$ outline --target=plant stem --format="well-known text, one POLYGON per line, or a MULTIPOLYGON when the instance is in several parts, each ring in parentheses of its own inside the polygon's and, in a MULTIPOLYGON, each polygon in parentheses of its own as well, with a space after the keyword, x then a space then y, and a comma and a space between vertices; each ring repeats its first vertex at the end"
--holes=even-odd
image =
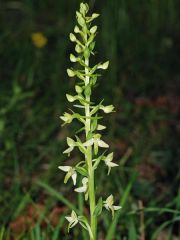
MULTIPOLYGON (((87 149, 86 162, 88 166, 88 190, 89 196, 90 214, 90 221, 91 229, 93 234, 93 238, 90 239, 92 240, 96 240, 96 235, 97 221, 95 216, 93 215, 96 204, 95 201, 95 197, 94 178, 94 172, 92 164, 92 146, 88 146, 87 149)), ((87 140, 89 131, 90 133, 91 127, 91 119, 86 118, 85 127, 86 136, 86 140, 87 140)), ((90 105, 88 104, 86 104, 85 111, 85 115, 86 117, 90 117, 90 105)), ((86 76, 85 85, 86 87, 89 83, 89 76, 86 76)), ((87 58, 86 57, 85 62, 86 66, 89 66, 89 59, 87 58)), ((88 67, 85 67, 85 73, 88 74, 89 72, 88 67)), ((89 102, 90 102, 90 96, 86 96, 86 101, 89 102)))

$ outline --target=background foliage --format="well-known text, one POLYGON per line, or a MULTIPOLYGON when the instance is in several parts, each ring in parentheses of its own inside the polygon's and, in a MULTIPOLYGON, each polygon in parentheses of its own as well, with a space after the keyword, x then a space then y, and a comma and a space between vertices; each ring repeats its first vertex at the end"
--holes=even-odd
MULTIPOLYGON (((178 10, 180 6, 178 0, 153 0, 143 1, 121 0, 101 1, 89 0, 90 8, 101 14, 97 22, 99 29, 96 49, 98 53, 94 60, 100 61, 105 59, 110 60, 110 68, 101 80, 94 96, 95 100, 104 97, 106 104, 114 103, 117 112, 104 120, 108 126, 106 137, 116 154, 115 159, 120 165, 119 169, 112 171, 110 179, 107 183, 102 170, 98 173, 99 193, 104 193, 104 186, 117 193, 116 200, 120 199, 123 209, 107 233, 107 229, 111 222, 111 217, 105 214, 100 225, 99 239, 114 239, 146 239, 165 239, 179 239, 180 197, 179 182, 180 178, 178 133, 180 129, 179 119, 180 100, 178 96, 179 90, 179 64, 178 51, 180 46, 178 36, 180 25, 178 10), (114 234, 113 227, 117 222, 117 230, 114 234)), ((67 37, 73 28, 75 20, 75 11, 79 6, 80 1, 39 0, 9 1, 1 1, 0 72, 0 174, 0 239, 33 239, 80 239, 77 229, 68 236, 65 229, 64 216, 67 212, 66 206, 74 207, 76 200, 69 184, 65 189, 62 183, 62 175, 57 167, 65 160, 62 153, 64 149, 66 136, 70 136, 74 128, 61 128, 59 117, 66 107, 65 93, 72 89, 74 82, 69 80, 66 74, 66 68, 70 66, 69 55, 73 46, 67 37), (39 34, 34 38, 35 33, 39 34)), ((82 199, 80 195, 78 204, 83 208, 82 199)))

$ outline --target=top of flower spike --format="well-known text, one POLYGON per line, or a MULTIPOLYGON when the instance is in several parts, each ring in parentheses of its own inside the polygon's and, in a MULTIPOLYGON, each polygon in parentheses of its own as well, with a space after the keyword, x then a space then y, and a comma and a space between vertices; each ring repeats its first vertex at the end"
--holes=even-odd
POLYGON ((89 10, 89 7, 87 3, 81 3, 80 6, 80 12, 84 17, 86 15, 89 10))

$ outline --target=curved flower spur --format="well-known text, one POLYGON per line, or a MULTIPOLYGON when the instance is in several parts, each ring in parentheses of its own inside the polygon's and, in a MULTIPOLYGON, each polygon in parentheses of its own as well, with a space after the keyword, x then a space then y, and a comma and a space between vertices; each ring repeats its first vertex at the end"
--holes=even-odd
POLYGON ((63 125, 71 123, 75 118, 82 124, 82 128, 76 132, 84 132, 85 140, 83 141, 76 135, 74 139, 67 137, 67 142, 68 148, 63 153, 69 156, 76 147, 83 155, 84 160, 73 166, 59 166, 59 169, 66 173, 64 183, 66 183, 71 177, 74 185, 76 185, 77 178, 81 178, 82 185, 75 188, 74 191, 78 193, 83 193, 87 202, 89 203, 90 213, 89 220, 84 216, 78 216, 76 212, 72 211, 71 215, 66 217, 66 218, 69 223, 68 229, 72 228, 79 223, 84 228, 88 231, 90 240, 97 240, 97 218, 102 211, 103 207, 112 212, 112 216, 114 216, 114 211, 120 209, 120 206, 115 206, 113 197, 111 194, 104 202, 101 197, 97 202, 95 190, 95 171, 101 162, 108 167, 108 175, 110 172, 111 168, 119 166, 113 162, 113 152, 107 155, 100 153, 100 149, 108 149, 109 145, 102 139, 102 134, 98 133, 107 127, 102 125, 100 121, 103 117, 99 115, 100 110, 106 114, 110 113, 114 111, 114 105, 108 105, 106 106, 102 105, 102 101, 96 105, 92 102, 91 97, 92 91, 95 86, 99 76, 101 76, 98 71, 107 69, 109 65, 109 60, 103 63, 99 63, 94 66, 90 67, 90 56, 94 54, 95 40, 94 40, 97 33, 97 26, 91 23, 100 15, 96 13, 88 15, 89 8, 88 4, 82 3, 80 5, 80 10, 76 12, 77 24, 74 29, 74 33, 69 34, 70 39, 75 45, 75 50, 76 54, 70 54, 70 61, 73 63, 79 63, 79 68, 77 69, 72 68, 67 69, 67 73, 70 78, 76 78, 77 82, 75 85, 75 95, 66 94, 66 97, 69 102, 73 104, 74 109, 81 109, 81 114, 70 109, 71 113, 66 112, 60 117, 63 122, 63 125))

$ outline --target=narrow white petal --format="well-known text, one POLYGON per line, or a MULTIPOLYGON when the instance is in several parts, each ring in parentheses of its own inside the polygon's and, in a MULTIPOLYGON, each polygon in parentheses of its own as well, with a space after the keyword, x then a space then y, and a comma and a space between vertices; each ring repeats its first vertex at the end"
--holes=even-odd
POLYGON ((106 129, 106 126, 98 124, 97 129, 98 130, 102 130, 106 129))
POLYGON ((78 222, 78 220, 75 220, 72 224, 71 222, 70 228, 73 228, 78 222))
POLYGON ((108 148, 110 146, 102 140, 98 140, 98 146, 104 148, 108 148))
POLYGON ((121 206, 113 206, 114 208, 114 210, 118 210, 122 208, 121 206))
POLYGON ((94 142, 94 139, 93 138, 89 140, 84 143, 83 142, 83 146, 89 147, 87 146, 92 146, 94 142))
POLYGON ((76 170, 72 176, 72 179, 75 186, 76 184, 77 175, 76 170))
POLYGON ((105 161, 106 165, 110 167, 114 167, 119 166, 119 165, 113 162, 109 161, 105 161))
POLYGON ((59 166, 58 168, 63 171, 66 172, 67 172, 72 168, 69 166, 59 166))
POLYGON ((105 206, 104 207, 108 210, 109 210, 109 207, 107 203, 103 205, 105 206))
POLYGON ((81 186, 83 187, 76 188, 74 191, 81 193, 82 192, 86 192, 87 188, 86 186, 81 186))
POLYGON ((63 154, 66 153, 70 153, 73 149, 73 147, 70 147, 66 149, 63 153, 63 154))
POLYGON ((88 178, 84 177, 82 180, 82 182, 83 186, 87 184, 88 182, 88 178))
POLYGON ((73 221, 72 217, 68 216, 65 217, 67 221, 71 223, 72 221, 73 223, 73 221))

